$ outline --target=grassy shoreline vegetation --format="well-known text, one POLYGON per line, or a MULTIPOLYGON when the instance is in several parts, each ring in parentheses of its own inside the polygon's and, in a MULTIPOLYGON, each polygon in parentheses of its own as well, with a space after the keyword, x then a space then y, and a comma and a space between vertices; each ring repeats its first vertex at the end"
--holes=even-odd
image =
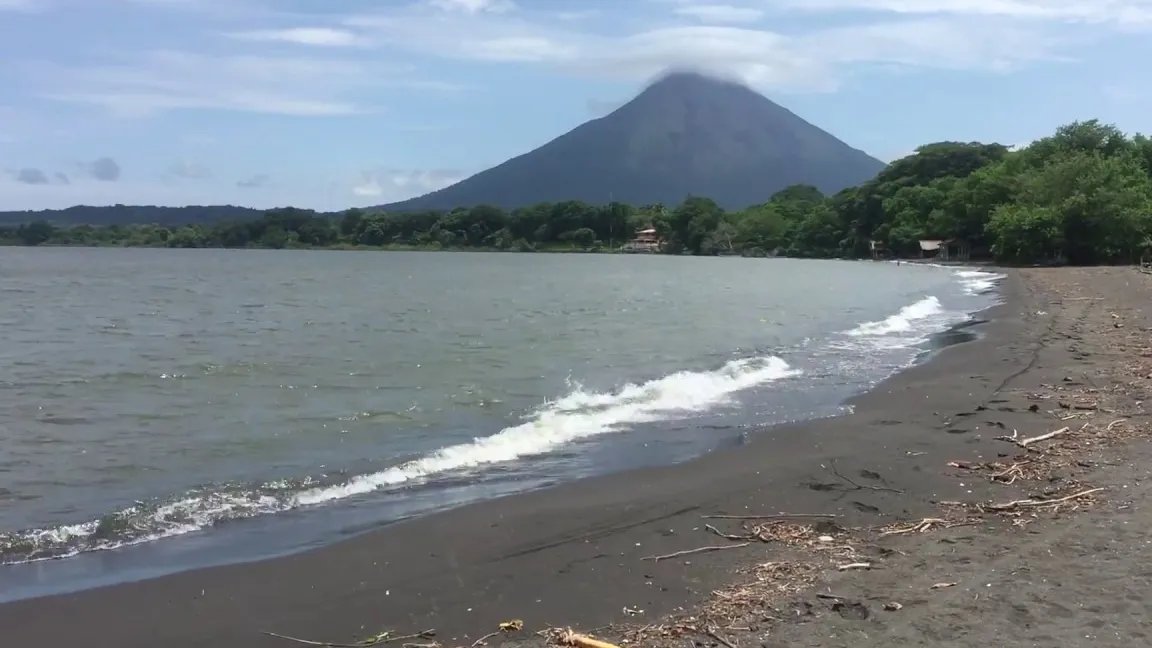
POLYGON ((961 241, 974 258, 1013 263, 1066 263, 1078 265, 1137 262, 1152 257, 1152 140, 1093 120, 1062 125, 1054 134, 1015 151, 1001 144, 942 142, 922 146, 913 154, 895 161, 872 180, 829 196, 806 184, 781 189, 765 203, 727 212, 707 197, 689 196, 680 205, 592 205, 576 201, 540 204, 508 211, 489 205, 403 214, 356 208, 330 215, 293 208, 271 209, 255 220, 166 226, 151 224, 78 225, 53 223, 46 218, 0 228, 0 243, 12 245, 109 246, 195 248, 293 248, 419 250, 490 250, 530 252, 618 251, 640 227, 654 226, 669 254, 867 258, 876 245, 891 257, 918 257, 921 240, 961 241))

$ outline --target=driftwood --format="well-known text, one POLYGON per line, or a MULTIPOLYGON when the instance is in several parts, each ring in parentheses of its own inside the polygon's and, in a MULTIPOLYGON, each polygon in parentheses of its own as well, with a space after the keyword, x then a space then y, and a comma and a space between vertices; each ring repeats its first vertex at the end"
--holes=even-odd
POLYGON ((924 533, 935 528, 941 528, 945 529, 963 526, 973 526, 979 522, 967 520, 955 522, 939 518, 925 518, 906 527, 890 529, 879 534, 882 537, 894 535, 899 535, 911 533, 924 533))
POLYGON ((1013 436, 1003 436, 997 437, 997 440, 1006 441, 1017 445, 1023 448, 1027 448, 1031 444, 1050 439, 1070 431, 1070 427, 1064 427, 1057 430, 1031 437, 1020 439, 1016 430, 1013 430, 1013 436))
POLYGON ((263 632, 263 634, 304 645, 315 646, 326 648, 367 648, 409 639, 424 638, 430 638, 435 635, 435 631, 430 629, 416 633, 393 637, 390 632, 383 632, 364 640, 354 643, 342 643, 310 640, 298 638, 267 631, 263 632))
POLYGON ((1036 507, 1062 503, 1105 490, 1104 488, 1091 488, 1066 496, 1054 499, 1045 499, 1041 500, 1033 499, 1018 500, 1002 503, 985 505, 985 508, 995 511, 1005 511, 1020 508, 1036 507))
POLYGON ((817 518, 838 518, 839 514, 799 513, 778 513, 776 514, 746 515, 706 515, 701 517, 704 519, 722 519, 745 520, 783 520, 794 519, 817 518))
POLYGON ((560 638, 563 643, 581 648, 620 648, 614 644, 596 639, 592 637, 570 631, 568 631, 560 638))
POLYGON ((651 560, 655 562, 663 560, 688 555, 700 553, 733 549, 749 546, 751 542, 743 542, 741 543, 732 545, 710 546, 705 546, 687 550, 661 555, 656 555, 643 557, 642 560, 651 560))

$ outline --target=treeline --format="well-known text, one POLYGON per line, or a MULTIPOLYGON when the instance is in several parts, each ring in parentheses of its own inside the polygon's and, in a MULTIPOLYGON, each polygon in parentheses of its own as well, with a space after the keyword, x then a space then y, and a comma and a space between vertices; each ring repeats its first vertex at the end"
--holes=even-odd
POLYGON ((353 209, 334 215, 288 208, 269 211, 257 220, 170 228, 159 225, 57 227, 43 220, 0 230, 0 240, 23 244, 273 248, 359 246, 441 249, 477 248, 498 250, 615 249, 627 243, 637 229, 653 225, 664 242, 662 251, 673 254, 823 257, 867 258, 876 248, 893 257, 919 256, 921 239, 962 241, 975 258, 992 258, 1008 262, 1063 262, 1075 264, 1133 262, 1152 254, 1152 140, 1140 135, 1129 137, 1115 127, 1092 121, 1072 123, 1018 151, 999 144, 944 142, 922 146, 913 154, 892 163, 873 180, 828 197, 806 184, 785 188, 765 203, 727 212, 705 197, 690 197, 678 206, 591 205, 575 201, 535 205, 508 212, 485 204, 446 212, 386 213, 353 209))

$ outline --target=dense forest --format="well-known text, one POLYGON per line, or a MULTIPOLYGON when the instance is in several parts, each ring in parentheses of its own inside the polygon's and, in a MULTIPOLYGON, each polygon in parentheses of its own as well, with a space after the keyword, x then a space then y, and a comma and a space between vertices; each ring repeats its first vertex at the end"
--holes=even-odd
POLYGON ((440 212, 389 213, 354 209, 332 215, 291 208, 270 210, 254 220, 175 227, 162 225, 58 226, 42 220, 0 229, 0 240, 13 244, 263 248, 362 247, 435 249, 552 250, 612 251, 627 242, 638 228, 653 226, 664 241, 663 252, 675 254, 867 258, 875 243, 894 256, 919 256, 921 239, 964 241, 975 258, 992 258, 1007 262, 1063 262, 1077 264, 1132 262, 1152 253, 1152 139, 1139 135, 1130 138, 1114 127, 1090 120, 1060 127, 1054 134, 1015 151, 999 144, 943 142, 920 147, 915 153, 890 164, 874 179, 827 197, 810 185, 794 185, 776 193, 766 203, 728 212, 707 197, 691 196, 678 205, 592 205, 575 201, 543 204, 507 211, 486 204, 440 212))

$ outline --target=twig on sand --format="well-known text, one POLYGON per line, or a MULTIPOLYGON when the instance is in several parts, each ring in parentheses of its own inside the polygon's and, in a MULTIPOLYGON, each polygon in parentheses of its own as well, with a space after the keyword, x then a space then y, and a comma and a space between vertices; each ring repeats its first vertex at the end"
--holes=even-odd
POLYGON ((1013 430, 1013 435, 996 437, 997 440, 1009 442, 1024 448, 1028 448, 1031 444, 1050 439, 1070 431, 1070 427, 1064 427, 1054 431, 1032 437, 1023 438, 1023 439, 1018 438, 1017 430, 1013 430))
POLYGON ((867 490, 891 492, 901 494, 905 491, 899 489, 883 486, 863 485, 847 477, 841 473, 836 466, 834 461, 829 461, 830 471, 838 478, 854 487, 854 490, 867 490))
POLYGON ((705 546, 687 550, 661 555, 656 555, 643 557, 642 560, 651 560, 655 562, 662 560, 688 555, 723 550, 734 549, 749 546, 751 542, 743 542, 738 544, 717 546, 705 546))
POLYGON ((804 513, 779 513, 777 514, 747 515, 706 515, 701 517, 704 519, 722 519, 745 520, 772 520, 777 519, 782 520, 812 518, 836 518, 840 516, 836 514, 804 513))
POLYGON ((840 571, 845 571, 857 569, 865 569, 869 570, 872 569, 872 564, 868 562, 859 562, 855 563, 852 563, 840 565, 836 568, 840 571))
POLYGON ((736 648, 736 646, 728 640, 722 636, 716 631, 712 629, 708 629, 704 631, 708 636, 714 639, 722 644, 728 648, 736 648))
POLYGON ((1072 500, 1105 490, 1104 488, 1092 488, 1059 498, 1041 500, 1033 499, 1019 500, 996 504, 989 504, 984 507, 994 511, 1004 511, 1019 508, 1044 506, 1063 503, 1072 500))
POLYGON ((746 540, 749 536, 740 535, 725 533, 721 531, 711 524, 706 524, 705 529, 723 538, 730 540, 746 540))
POLYGON ((1070 427, 1062 427, 1062 428, 1043 434, 1032 437, 1022 439, 1017 443, 1022 447, 1027 447, 1033 443, 1050 439, 1070 431, 1070 427))
POLYGON ((521 631, 525 625, 522 620, 517 619, 504 622, 499 624, 498 630, 491 632, 481 637, 472 643, 471 648, 476 648, 482 645, 486 645, 487 640, 503 633, 521 631))
POLYGON ((920 521, 905 527, 892 528, 879 534, 882 537, 893 535, 899 535, 911 533, 924 533, 938 527, 945 529, 963 526, 971 526, 978 523, 974 521, 966 520, 955 522, 939 518, 925 518, 920 521))
POLYGON ((481 637, 472 643, 472 648, 476 648, 481 645, 485 645, 487 640, 500 634, 501 634, 501 631, 495 631, 487 634, 481 637))
POLYGON ((305 645, 316 646, 327 648, 365 648, 410 639, 435 637, 435 631, 430 629, 412 634, 392 637, 390 631, 386 631, 356 643, 343 643, 308 640, 267 631, 261 633, 266 635, 305 645))

